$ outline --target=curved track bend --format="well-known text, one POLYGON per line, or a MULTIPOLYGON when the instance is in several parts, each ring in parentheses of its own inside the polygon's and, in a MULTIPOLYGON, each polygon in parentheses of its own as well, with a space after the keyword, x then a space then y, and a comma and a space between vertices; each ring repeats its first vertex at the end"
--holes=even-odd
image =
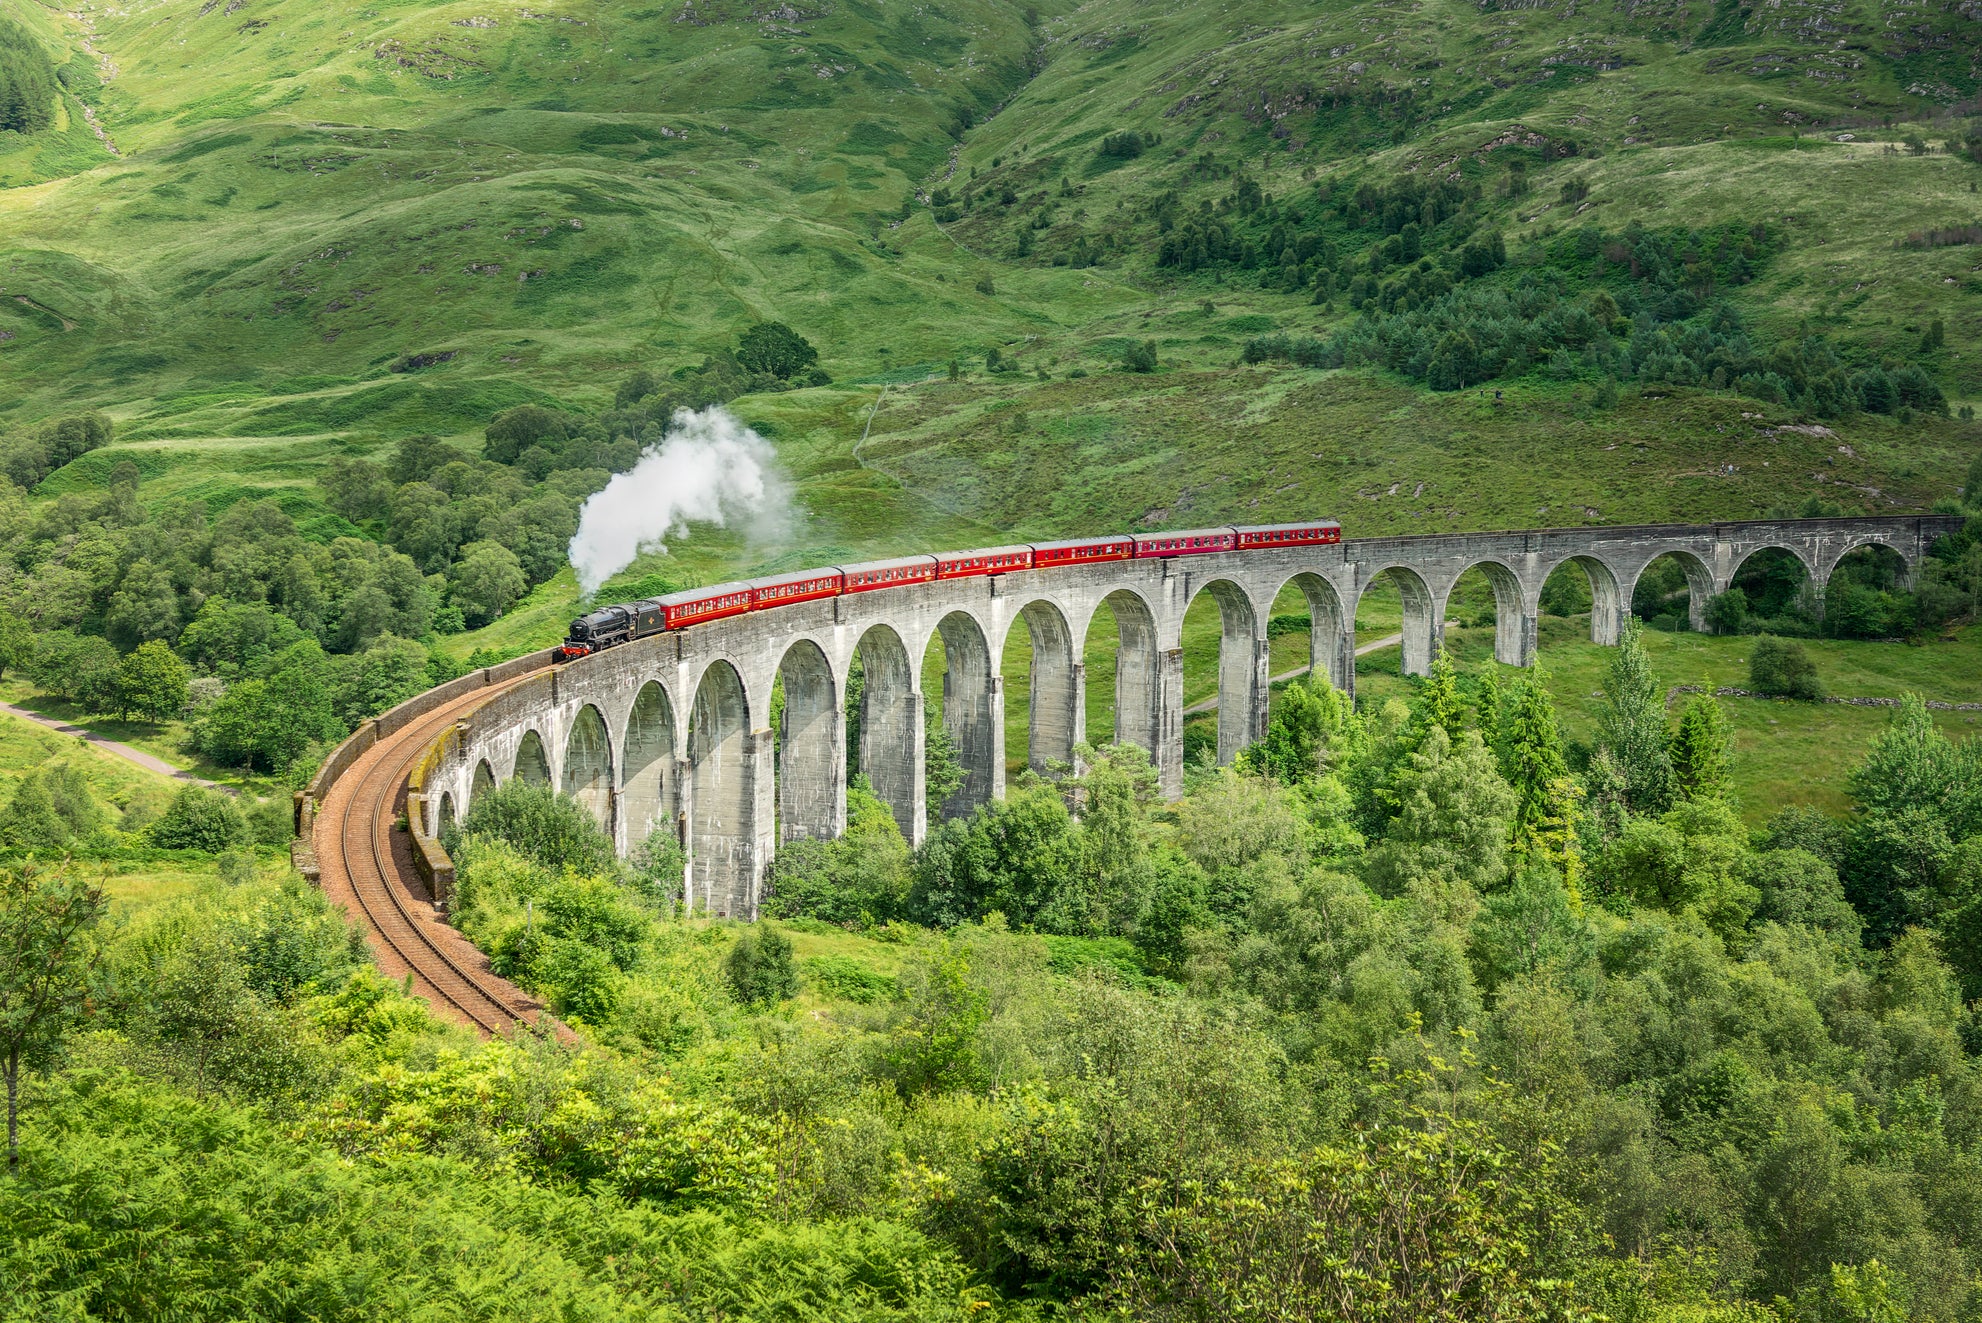
POLYGON ((413 993, 426 999, 438 1014, 474 1027, 485 1036, 504 1032, 520 1021, 550 1020, 541 1003, 491 971, 485 955, 436 913, 431 897, 414 866, 410 833, 394 825, 405 806, 410 770, 448 727, 488 700, 496 690, 480 689, 434 709, 368 748, 333 784, 317 811, 315 827, 322 891, 363 925, 379 968, 393 978, 412 976, 413 993))

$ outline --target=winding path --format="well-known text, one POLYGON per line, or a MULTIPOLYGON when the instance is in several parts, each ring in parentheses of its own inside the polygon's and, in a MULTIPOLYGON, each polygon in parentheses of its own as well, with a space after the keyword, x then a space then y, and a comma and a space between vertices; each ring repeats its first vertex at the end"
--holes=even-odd
POLYGON ((0 702, 0 710, 60 734, 78 737, 114 756, 146 770, 168 776, 181 781, 233 795, 239 793, 237 789, 199 777, 188 771, 135 747, 108 739, 85 728, 12 704, 0 702))
POLYGON ((494 690, 480 689, 424 713, 362 752, 331 787, 318 810, 314 828, 322 891, 364 927, 378 967, 394 979, 411 976, 414 993, 426 999, 437 1013, 467 1025, 486 1036, 505 1032, 518 1022, 542 1019, 568 1035, 546 1012, 543 1004, 492 971, 486 956, 440 916, 413 863, 411 835, 399 824, 413 767, 448 727, 488 699, 494 690))

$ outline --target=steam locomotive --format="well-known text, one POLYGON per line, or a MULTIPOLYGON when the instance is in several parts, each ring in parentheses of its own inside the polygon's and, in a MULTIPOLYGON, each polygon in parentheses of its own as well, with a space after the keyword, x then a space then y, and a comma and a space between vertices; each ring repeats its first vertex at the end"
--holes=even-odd
POLYGON ((560 660, 572 660, 621 643, 753 611, 771 609, 793 603, 956 578, 1000 575, 1023 570, 1051 570, 1073 565, 1340 542, 1342 529, 1337 521, 1314 522, 1091 538, 941 553, 803 571, 744 582, 723 584, 635 602, 605 606, 572 621, 567 637, 557 650, 560 660))

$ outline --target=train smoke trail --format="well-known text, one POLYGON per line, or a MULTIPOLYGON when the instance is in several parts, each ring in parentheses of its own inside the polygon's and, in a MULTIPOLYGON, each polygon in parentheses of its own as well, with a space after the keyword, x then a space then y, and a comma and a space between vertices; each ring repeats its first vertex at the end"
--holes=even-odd
POLYGON ((724 527, 739 522, 754 535, 774 534, 788 523, 792 511, 789 487, 776 466, 774 451, 767 441, 720 405, 699 411, 678 410, 662 442, 649 446, 633 469, 613 477, 607 486, 586 500, 568 553, 583 591, 589 596, 640 554, 666 550, 665 539, 686 536, 691 522, 724 527))

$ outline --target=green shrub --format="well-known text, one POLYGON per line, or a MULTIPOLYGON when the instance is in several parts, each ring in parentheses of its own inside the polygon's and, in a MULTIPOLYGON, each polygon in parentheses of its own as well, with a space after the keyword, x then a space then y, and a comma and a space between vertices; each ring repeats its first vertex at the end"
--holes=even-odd
POLYGON ((1757 639, 1750 656, 1750 687, 1760 694, 1810 701, 1822 701, 1825 691, 1813 662, 1798 642, 1763 635, 1757 639))
POLYGON ((789 938, 769 923, 759 923, 746 928, 724 959, 723 970, 726 984, 739 1002, 749 1006, 766 1006, 788 999, 796 994, 798 981, 789 938))
POLYGON ((613 844, 579 803, 546 787, 530 785, 518 777, 476 797, 459 829, 463 835, 490 835, 505 842, 547 869, 558 870, 568 867, 581 874, 603 874, 614 869, 613 844))
POLYGON ((784 381, 803 373, 817 362, 818 351, 802 336, 783 323, 769 322, 752 327, 739 338, 735 354, 737 361, 751 372, 768 374, 784 381))
POLYGON ((1750 617, 1747 596, 1742 589, 1735 587, 1711 597, 1706 605, 1705 620, 1710 632, 1720 635, 1731 635, 1743 633, 1749 625, 1750 617))
POLYGON ((212 853, 219 853, 246 843, 249 838, 249 824, 232 798, 219 792, 189 785, 179 791, 166 811, 149 829, 153 844, 162 848, 192 849, 212 853))
POLYGON ((771 865, 766 913, 781 919, 810 918, 833 924, 870 924, 898 914, 909 890, 910 852, 888 805, 857 784, 848 789, 847 828, 841 836, 829 841, 798 839, 783 845, 771 865))
POLYGON ((289 800, 276 796, 244 806, 244 812, 255 844, 280 847, 287 845, 294 835, 295 808, 289 800))

